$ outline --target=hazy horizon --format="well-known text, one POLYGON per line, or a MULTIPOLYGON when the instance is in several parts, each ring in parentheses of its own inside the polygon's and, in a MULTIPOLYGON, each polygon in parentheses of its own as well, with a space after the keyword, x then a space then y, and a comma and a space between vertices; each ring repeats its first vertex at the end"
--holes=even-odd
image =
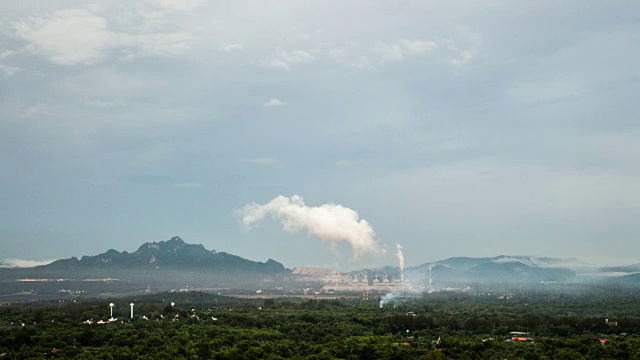
MULTIPOLYGON (((147 243, 155 243, 169 241, 174 237, 163 240, 141 243, 131 249, 127 250, 109 248, 94 254, 83 254, 79 256, 70 256, 62 258, 52 259, 30 259, 8 258, 0 258, 0 268, 28 268, 42 265, 46 265, 58 260, 68 259, 72 257, 80 258, 83 256, 96 256, 105 253, 110 250, 115 250, 121 253, 124 252, 133 253, 140 247, 147 243)), ((490 258, 505 257, 505 259, 500 259, 502 262, 521 261, 514 258, 531 258, 535 260, 542 258, 552 258, 567 261, 567 263, 559 266, 571 267, 583 267, 587 268, 592 267, 607 266, 636 265, 630 263, 618 264, 611 263, 607 264, 596 264, 585 262, 580 259, 573 257, 558 258, 550 256, 535 256, 524 254, 497 254, 483 257, 490 258), (574 259, 576 263, 570 264, 574 259)), ((323 267, 333 269, 338 268, 344 271, 362 270, 367 267, 356 262, 336 264, 336 263, 287 264, 271 257, 261 259, 246 258, 251 261, 265 262, 270 259, 283 263, 286 268, 293 269, 296 267, 323 267)), ((405 267, 413 267, 459 257, 481 258, 470 256, 453 256, 445 258, 427 260, 414 264, 406 264, 405 267)), ((371 267, 379 268, 388 266, 395 267, 399 266, 397 257, 395 255, 393 259, 385 258, 390 263, 373 262, 371 267)), ((222 249, 213 249, 205 247, 205 249, 220 252, 227 252, 222 249)), ((203 244, 190 243, 181 238, 186 243, 192 245, 201 245, 203 244)), ((240 253, 232 253, 234 255, 247 258, 240 253)), ((613 273, 606 273, 612 276, 613 273)))
POLYGON ((262 262, 271 257, 290 268, 300 265, 335 266, 346 269, 395 264, 395 245, 402 244, 407 267, 456 256, 483 257, 518 255, 575 258, 595 265, 640 264, 640 123, 639 2, 527 1, 383 1, 351 2, 305 1, 212 3, 198 0, 87 3, 63 1, 6 1, 0 14, 0 198, 0 259, 38 260, 100 254, 110 249, 133 251, 142 243, 167 240, 176 234, 188 242, 262 262))

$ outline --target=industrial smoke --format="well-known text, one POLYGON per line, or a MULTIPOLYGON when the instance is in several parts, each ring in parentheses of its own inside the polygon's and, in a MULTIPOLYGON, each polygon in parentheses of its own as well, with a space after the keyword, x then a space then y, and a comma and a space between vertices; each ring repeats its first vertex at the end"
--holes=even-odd
POLYGON ((418 291, 412 288, 408 288, 403 290, 390 292, 385 294, 385 295, 380 298, 379 307, 380 308, 382 309, 385 305, 396 300, 396 298, 400 298, 404 297, 415 296, 420 293, 418 291))
POLYGON ((265 217, 270 216, 273 220, 281 223, 284 231, 292 233, 306 230, 308 236, 316 237, 329 243, 333 250, 340 241, 345 241, 352 247, 355 259, 366 253, 377 254, 381 253, 378 242, 375 238, 375 232, 369 223, 365 220, 360 218, 356 211, 338 204, 325 204, 318 207, 306 206, 302 197, 296 195, 289 198, 281 195, 265 204, 250 203, 233 212, 246 229, 250 230, 258 226, 265 217))
POLYGON ((404 256, 402 251, 403 247, 400 244, 396 243, 396 255, 398 259, 400 270, 400 278, 401 282, 404 281, 404 256))
POLYGON ((404 256, 402 251, 403 247, 399 244, 396 243, 396 255, 398 259, 400 269, 401 273, 403 272, 404 268, 404 256))

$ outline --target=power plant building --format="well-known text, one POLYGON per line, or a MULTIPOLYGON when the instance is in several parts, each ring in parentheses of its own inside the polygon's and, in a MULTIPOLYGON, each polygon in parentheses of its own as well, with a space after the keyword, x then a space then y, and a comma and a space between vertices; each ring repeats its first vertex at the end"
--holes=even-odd
POLYGON ((376 275, 371 281, 367 278, 367 274, 360 275, 356 274, 342 274, 336 272, 333 279, 326 280, 323 286, 323 290, 327 292, 361 292, 365 290, 369 291, 388 292, 411 289, 411 283, 407 281, 399 279, 390 280, 387 274, 382 277, 380 275, 376 275))

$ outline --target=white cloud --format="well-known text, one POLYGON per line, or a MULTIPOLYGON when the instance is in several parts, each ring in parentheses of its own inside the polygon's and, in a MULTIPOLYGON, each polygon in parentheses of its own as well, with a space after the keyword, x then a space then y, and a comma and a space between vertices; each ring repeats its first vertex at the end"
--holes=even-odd
POLYGON ((81 9, 68 9, 54 12, 45 16, 32 16, 15 23, 15 36, 27 43, 26 48, 33 53, 46 57, 52 63, 65 66, 84 65, 91 65, 101 62, 108 56, 110 51, 117 49, 123 49, 129 58, 139 56, 163 56, 179 54, 189 49, 190 33, 181 32, 137 34, 118 33, 110 30, 106 19, 89 11, 81 9))
POLYGON ((408 55, 421 54, 425 54, 430 52, 437 48, 437 44, 435 41, 427 40, 426 41, 420 40, 408 40, 404 39, 394 44, 382 44, 375 48, 375 51, 379 53, 383 61, 388 62, 398 62, 404 60, 408 55))
POLYGON ((293 64, 297 64, 308 63, 314 60, 315 56, 303 50, 299 50, 287 51, 283 49, 278 48, 272 60, 267 63, 267 67, 285 70, 289 70, 293 64))
POLYGON ((400 43, 405 52, 417 54, 429 52, 437 48, 437 44, 435 41, 407 40, 401 40, 400 43))
POLYGON ((0 52, 0 59, 2 59, 7 58, 16 54, 17 52, 13 50, 7 50, 0 52))
POLYGON ((37 116, 47 115, 51 113, 50 112, 49 107, 44 104, 40 103, 36 103, 28 107, 21 113, 21 117, 26 118, 37 116))
POLYGON ((285 61, 289 63, 306 63, 312 61, 314 58, 314 56, 307 52, 302 50, 296 50, 288 52, 281 49, 279 49, 277 56, 285 61))
POLYGON ((468 64, 477 57, 481 42, 479 36, 468 27, 464 26, 456 26, 457 39, 455 44, 451 39, 444 42, 447 43, 449 51, 451 52, 449 60, 449 65, 453 67, 459 67, 468 64), (462 45, 456 45, 456 43, 461 43, 462 45))
POLYGON ((192 13, 196 9, 203 5, 205 3, 204 0, 145 0, 145 3, 149 5, 165 11, 180 12, 192 13))
POLYGON ((136 2, 138 10, 138 15, 142 17, 151 24, 166 17, 172 15, 184 15, 193 16, 197 14, 195 10, 202 6, 205 2, 202 0, 147 0, 140 2, 136 2))
POLYGON ((267 65, 267 67, 277 69, 285 70, 289 70, 290 69, 290 65, 287 63, 279 59, 272 59, 267 65))
POLYGON ((28 42, 27 48, 33 52, 47 57, 52 62, 60 65, 93 64, 103 59, 105 50, 117 43, 116 36, 107 29, 106 20, 100 16, 94 15, 84 10, 62 10, 45 17, 31 17, 15 24, 16 34, 19 38, 28 42))
POLYGON ((381 55, 381 56, 384 61, 397 62, 403 60, 405 56, 404 51, 399 45, 396 44, 392 45, 382 45, 377 48, 377 50, 381 55))
POLYGON ((226 52, 233 51, 240 51, 244 50, 244 46, 241 44, 229 44, 224 46, 220 49, 223 51, 228 51, 226 52))
POLYGON ((56 260, 28 260, 22 259, 10 258, 8 259, 4 259, 0 260, 0 268, 26 268, 40 266, 50 264, 56 260))
POLYGON ((458 52, 457 55, 450 60, 450 64, 455 67, 461 66, 467 64, 473 60, 477 55, 477 49, 475 48, 471 48, 458 52))
POLYGON ((272 98, 263 104, 264 107, 273 107, 282 106, 286 104, 286 103, 277 98, 272 98))
POLYGON ((331 49, 328 53, 331 58, 338 64, 340 65, 362 69, 371 69, 375 68, 374 64, 368 57, 362 56, 355 58, 350 58, 344 49, 335 48, 337 49, 331 49))
POLYGON ((1 73, 3 77, 10 77, 15 75, 22 70, 21 68, 17 67, 0 64, 0 75, 1 73))

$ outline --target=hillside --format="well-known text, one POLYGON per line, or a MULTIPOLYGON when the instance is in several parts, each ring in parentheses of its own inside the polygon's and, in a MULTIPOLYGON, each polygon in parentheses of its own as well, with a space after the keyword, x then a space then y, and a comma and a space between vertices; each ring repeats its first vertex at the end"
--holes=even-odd
POLYGON ((232 254, 207 249, 201 244, 189 244, 176 236, 167 241, 144 243, 134 253, 122 252, 112 249, 102 254, 91 256, 84 256, 79 260, 74 257, 69 259, 59 260, 47 265, 32 268, 35 272, 46 271, 56 272, 55 271, 110 270, 144 270, 148 269, 181 270, 215 271, 230 272, 258 272, 266 274, 274 274, 287 272, 281 264, 271 259, 264 263, 251 261, 232 254))
POLYGON ((112 249, 98 255, 58 260, 50 264, 31 268, 0 268, 0 280, 4 280, 3 291, 26 291, 24 284, 28 282, 29 288, 50 291, 71 290, 90 287, 102 292, 118 291, 113 289, 150 287, 166 290, 178 288, 216 288, 220 287, 253 288, 264 282, 275 282, 284 281, 291 272, 280 263, 271 259, 265 262, 257 262, 224 252, 208 251, 203 245, 188 244, 177 236, 165 241, 144 243, 134 252, 119 251, 112 249))
POLYGON ((431 279, 437 283, 454 283, 458 284, 466 282, 507 283, 532 283, 566 281, 573 279, 577 273, 563 265, 580 264, 576 259, 562 259, 546 257, 518 256, 513 256, 499 255, 501 256, 476 258, 468 257, 455 257, 407 268, 405 272, 412 278, 427 279, 431 268, 431 279))

